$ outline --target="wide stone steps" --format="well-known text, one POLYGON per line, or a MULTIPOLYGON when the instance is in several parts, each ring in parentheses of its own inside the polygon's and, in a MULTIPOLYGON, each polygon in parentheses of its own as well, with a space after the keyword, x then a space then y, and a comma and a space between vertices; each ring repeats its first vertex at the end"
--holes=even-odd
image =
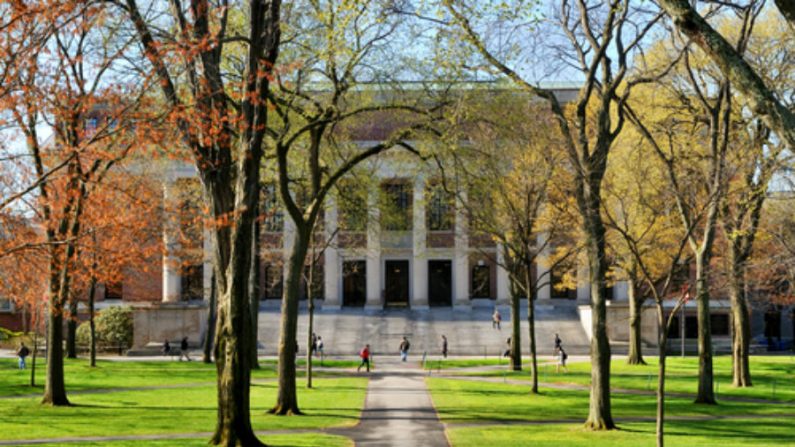
MULTIPOLYGON (((510 308, 501 306, 500 311, 503 317, 501 330, 492 328, 491 309, 454 310, 449 308, 432 308, 428 310, 391 309, 374 311, 361 309, 324 310, 315 312, 314 324, 315 331, 324 341, 324 352, 329 355, 354 355, 366 344, 370 344, 375 355, 397 355, 402 336, 407 336, 411 343, 411 355, 422 355, 425 351, 430 355, 438 355, 441 350, 441 335, 447 335, 450 355, 478 355, 497 356, 507 348, 506 340, 510 335, 510 308)), ((552 354, 554 334, 559 333, 567 352, 571 354, 588 354, 589 341, 582 327, 575 307, 550 307, 536 310, 536 336, 538 353, 544 355, 552 354)), ((259 315, 258 338, 263 356, 276 354, 279 337, 279 326, 280 313, 275 310, 262 310, 259 315)), ((308 319, 307 310, 301 309, 298 326, 300 352, 305 353, 308 319)), ((527 352, 529 345, 528 323, 524 311, 521 316, 522 351, 527 352)))

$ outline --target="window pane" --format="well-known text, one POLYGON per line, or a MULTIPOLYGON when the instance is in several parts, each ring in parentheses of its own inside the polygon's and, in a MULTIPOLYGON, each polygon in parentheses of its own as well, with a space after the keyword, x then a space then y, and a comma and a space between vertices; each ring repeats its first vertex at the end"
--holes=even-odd
POLYGON ((411 190, 410 185, 403 183, 387 183, 382 186, 383 195, 381 211, 382 225, 385 230, 390 231, 407 231, 411 229, 412 219, 411 207, 412 203, 411 190))
POLYGON ((452 231, 454 226, 454 200, 453 196, 445 191, 441 185, 435 185, 429 188, 428 197, 428 207, 427 211, 428 221, 428 231, 452 231))
POLYGON ((264 218, 264 231, 269 232, 283 232, 284 220, 283 212, 281 208, 277 190, 274 184, 266 184, 261 189, 261 200, 260 211, 264 218))
POLYGON ((490 273, 490 267, 487 265, 475 265, 472 270, 472 298, 491 298, 490 273))

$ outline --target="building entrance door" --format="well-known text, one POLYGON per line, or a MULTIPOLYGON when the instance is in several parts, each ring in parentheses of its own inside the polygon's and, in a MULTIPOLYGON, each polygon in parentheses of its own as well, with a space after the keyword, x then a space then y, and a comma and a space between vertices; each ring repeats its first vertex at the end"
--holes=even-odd
POLYGON ((385 264, 385 307, 409 307, 409 262, 406 260, 387 260, 385 264))
POLYGON ((432 260, 428 262, 428 297, 430 306, 452 306, 452 262, 448 260, 432 260))
POLYGON ((343 264, 343 306, 350 307, 364 307, 366 300, 366 261, 345 261, 343 264))

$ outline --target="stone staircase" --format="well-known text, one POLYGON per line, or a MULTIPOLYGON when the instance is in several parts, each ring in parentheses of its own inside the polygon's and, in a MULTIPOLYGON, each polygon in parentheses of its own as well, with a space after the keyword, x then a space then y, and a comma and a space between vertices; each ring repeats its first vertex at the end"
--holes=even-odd
MULTIPOLYGON (((324 350, 327 355, 354 355, 366 344, 370 344, 375 355, 397 355, 398 347, 403 336, 407 336, 411 343, 411 354, 417 356, 426 352, 430 355, 439 355, 441 348, 441 335, 447 335, 450 355, 478 355, 497 356, 506 349, 506 340, 510 335, 510 309, 506 306, 499 306, 503 318, 501 330, 493 329, 491 320, 492 308, 476 308, 463 310, 447 308, 432 308, 428 310, 395 309, 381 310, 349 309, 315 311, 315 332, 324 339, 324 350)), ((589 341, 582 327, 575 307, 539 306, 536 311, 536 330, 537 348, 540 355, 552 355, 554 334, 558 333, 563 341, 563 346, 569 354, 584 355, 589 353, 589 341)), ((261 355, 274 355, 277 351, 280 313, 274 309, 262 309, 259 316, 258 337, 261 355)), ((298 324, 300 353, 305 355, 308 318, 307 310, 302 308, 298 324)), ((528 326, 524 310, 521 315, 522 325, 522 350, 527 353, 529 345, 528 326)))

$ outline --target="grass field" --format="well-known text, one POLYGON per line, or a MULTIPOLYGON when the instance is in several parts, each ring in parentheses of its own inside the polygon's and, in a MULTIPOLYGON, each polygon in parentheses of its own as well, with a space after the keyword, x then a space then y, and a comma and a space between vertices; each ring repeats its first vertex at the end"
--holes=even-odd
MULTIPOLYGON (((744 398, 764 399, 787 402, 795 402, 795 356, 753 356, 751 369, 754 386, 749 388, 735 388, 731 386, 731 356, 715 356, 714 363, 717 396, 744 398)), ((647 365, 629 365, 622 359, 613 360, 611 367, 611 386, 615 389, 645 390, 652 391, 656 389, 658 366, 656 357, 646 357, 647 365)), ((524 370, 519 372, 507 371, 507 363, 502 363, 503 368, 491 370, 467 371, 466 366, 490 366, 499 365, 495 359, 468 359, 466 360, 446 360, 442 369, 446 374, 457 374, 471 376, 486 376, 522 380, 530 380, 529 363, 524 363, 524 370)), ((673 393, 696 393, 697 383, 694 378, 697 374, 697 358, 689 358, 670 357, 667 362, 666 391, 673 393)), ((539 379, 542 383, 561 384, 572 384, 586 386, 590 385, 590 363, 586 362, 569 363, 568 373, 556 373, 554 364, 540 364, 539 379)))
MULTIPOLYGON (((8 440, 39 438, 213 432, 216 414, 215 367, 197 362, 100 362, 97 368, 88 368, 84 360, 66 361, 66 381, 72 407, 51 407, 39 405, 41 389, 27 387, 28 373, 16 370, 14 360, 0 361, 0 392, 6 397, 0 398, 0 439, 8 440)), ((355 425, 363 407, 367 381, 363 378, 336 378, 317 376, 313 389, 308 390, 299 383, 299 403, 306 416, 298 417, 280 417, 267 414, 267 410, 275 403, 276 391, 272 362, 263 362, 263 369, 255 371, 251 392, 252 423, 255 430, 272 430, 315 429, 355 425)), ((308 433, 305 443, 288 445, 347 445, 347 438, 321 437, 314 441, 308 433)), ((161 445, 194 445, 198 442, 206 443, 206 439, 173 441, 161 445)))
MULTIPOLYGON (((273 447, 353 447, 353 442, 346 437, 322 434, 306 433, 296 433, 292 434, 266 435, 259 436, 260 440, 273 447)), ((60 447, 71 445, 83 447, 140 447, 144 445, 148 447, 206 447, 208 442, 206 437, 187 439, 167 440, 126 441, 82 442, 73 444, 53 443, 35 444, 44 447, 60 447)))
MULTIPOLYGON (((606 432, 593 432, 584 430, 581 424, 553 424, 533 426, 491 426, 455 428, 448 431, 448 435, 454 447, 479 447, 485 444, 521 447, 626 447, 653 446, 655 442, 655 424, 650 422, 646 423, 633 422, 620 424, 621 430, 606 432)), ((748 419, 701 421, 672 421, 666 424, 665 445, 671 447, 748 447, 778 447, 795 445, 795 435, 792 418, 772 418, 768 419, 748 419)))
MULTIPOLYGON (((560 389, 568 385, 589 385, 590 367, 588 362, 571 364, 569 374, 555 374, 553 369, 540 374, 540 380, 553 385, 541 386, 540 395, 529 394, 528 372, 446 370, 466 377, 442 378, 431 376, 427 381, 436 408, 441 419, 448 424, 448 435, 454 447, 479 446, 488 443, 516 446, 608 446, 613 447, 654 445, 656 396, 645 392, 650 383, 652 391, 656 385, 656 365, 631 366, 617 359, 612 366, 611 387, 640 391, 640 393, 612 393, 611 398, 613 415, 621 430, 595 433, 584 430, 582 424, 587 416, 589 395, 586 389, 560 389)), ((724 384, 718 389, 719 405, 693 405, 691 397, 667 397, 666 402, 666 446, 713 446, 718 447, 795 445, 795 357, 752 357, 754 388, 736 389, 730 386, 730 357, 715 358, 716 378, 724 384), (753 402, 732 400, 738 398, 770 399, 767 401, 753 402), (774 397, 771 392, 773 382, 777 387, 774 397)), ((670 358, 667 390, 685 393, 695 392, 697 371, 696 359, 670 358)))

